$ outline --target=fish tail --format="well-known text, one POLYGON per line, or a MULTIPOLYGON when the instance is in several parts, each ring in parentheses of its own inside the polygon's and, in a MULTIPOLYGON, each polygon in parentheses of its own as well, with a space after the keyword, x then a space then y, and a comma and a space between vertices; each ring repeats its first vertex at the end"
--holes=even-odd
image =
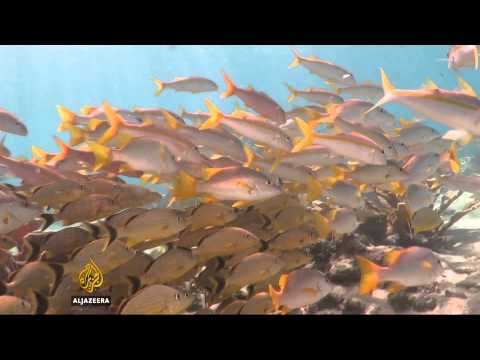
POLYGON ((37 158, 41 161, 45 162, 48 161, 48 156, 49 154, 44 150, 39 147, 32 145, 31 148, 32 155, 37 158))
POLYGON ((380 274, 382 267, 376 264, 362 256, 355 256, 361 271, 361 276, 359 292, 363 295, 369 294, 379 286, 380 280, 380 274))
POLYGON ((337 95, 341 95, 342 91, 342 89, 337 86, 337 85, 331 82, 329 82, 329 85, 332 89, 337 95))
POLYGON ((83 143, 86 139, 86 132, 82 129, 75 127, 70 127, 68 130, 70 134, 70 145, 73 146, 83 143))
POLYGON ((204 122, 200 127, 199 129, 202 130, 213 128, 217 127, 222 119, 223 115, 219 109, 213 104, 214 103, 207 98, 206 97, 205 102, 205 103, 211 115, 211 117, 204 122))
POLYGON ((292 102, 296 97, 298 94, 295 88, 286 83, 285 85, 286 85, 290 93, 290 96, 288 98, 288 102, 292 102))
POLYGON ((455 143, 452 143, 448 151, 441 156, 442 160, 444 161, 448 161, 451 169, 453 173, 458 174, 461 170, 461 166, 457 156, 457 151, 455 143))
POLYGON ((280 299, 281 291, 277 291, 271 284, 268 285, 269 293, 269 294, 271 298, 273 307, 277 312, 281 305, 280 304, 280 299))
POLYGON ((178 125, 178 123, 174 116, 173 116, 168 112, 164 110, 161 110, 161 112, 165 120, 169 126, 169 127, 173 129, 177 129, 178 125))
POLYGON ((172 192, 172 196, 176 199, 181 199, 186 198, 193 197, 197 196, 197 191, 196 189, 197 185, 197 180, 183 171, 180 171, 177 177, 174 181, 172 192))
POLYGON ((293 53, 294 57, 294 58, 292 62, 288 67, 289 69, 292 68, 298 67, 300 64, 299 54, 297 50, 296 49, 292 47, 291 49, 293 53))
POLYGON ((383 68, 380 69, 381 73, 382 85, 384 92, 384 96, 371 108, 364 113, 364 115, 365 115, 374 110, 390 102, 391 102, 395 95, 396 90, 397 91, 395 87, 391 82, 384 70, 383 71, 383 68))
POLYGON ((57 136, 54 136, 54 139, 57 145, 60 149, 60 155, 62 159, 66 158, 71 151, 71 148, 63 142, 63 140, 57 136))
POLYGON ((104 120, 99 120, 101 119, 94 118, 89 121, 88 126, 91 131, 95 131, 98 127, 99 126, 103 123, 104 123, 104 120))
POLYGON ((313 143, 314 133, 312 127, 303 120, 297 117, 295 120, 303 135, 303 139, 298 142, 294 147, 292 150, 293 153, 298 152, 305 148, 313 143))
POLYGON ((76 124, 75 117, 76 117, 75 113, 65 107, 66 106, 61 105, 57 105, 57 110, 60 116, 61 122, 57 130, 59 132, 61 132, 67 129, 68 129, 76 124))
POLYGON ((107 101, 104 101, 102 106, 105 113, 110 124, 110 128, 106 131, 98 141, 98 144, 104 145, 118 134, 120 126, 124 123, 123 119, 116 113, 107 101))
POLYGON ((111 160, 112 152, 110 148, 94 142, 90 140, 87 144, 95 156, 95 163, 93 169, 95 171, 97 171, 103 167, 111 160))
POLYGON ((236 87, 232 80, 231 79, 226 72, 223 72, 224 81, 225 81, 227 88, 226 90, 221 96, 222 99, 232 96, 234 94, 236 87))
POLYGON ((165 87, 164 86, 163 82, 157 79, 155 79, 154 82, 157 87, 157 89, 155 93, 155 96, 159 96, 163 91, 165 87))

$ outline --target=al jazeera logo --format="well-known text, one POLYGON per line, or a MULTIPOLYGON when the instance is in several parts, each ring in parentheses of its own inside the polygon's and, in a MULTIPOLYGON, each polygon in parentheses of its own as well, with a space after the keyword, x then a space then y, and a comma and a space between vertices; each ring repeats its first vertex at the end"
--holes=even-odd
POLYGON ((91 295, 80 296, 76 296, 72 297, 72 306, 85 306, 89 305, 96 306, 100 306, 111 305, 111 296, 93 296, 94 292, 102 286, 104 281, 103 274, 99 267, 95 263, 91 258, 90 262, 86 264, 79 274, 78 277, 79 284, 82 290, 91 295))

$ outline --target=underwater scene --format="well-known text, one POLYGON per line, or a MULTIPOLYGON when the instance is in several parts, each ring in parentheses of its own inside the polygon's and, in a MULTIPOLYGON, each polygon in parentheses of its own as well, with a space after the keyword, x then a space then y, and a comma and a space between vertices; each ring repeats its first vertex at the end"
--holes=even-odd
POLYGON ((480 75, 478 68, 480 45, 411 46, 335 45, 242 45, 58 46, 0 46, 0 198, 0 314, 203 315, 480 314, 480 75))

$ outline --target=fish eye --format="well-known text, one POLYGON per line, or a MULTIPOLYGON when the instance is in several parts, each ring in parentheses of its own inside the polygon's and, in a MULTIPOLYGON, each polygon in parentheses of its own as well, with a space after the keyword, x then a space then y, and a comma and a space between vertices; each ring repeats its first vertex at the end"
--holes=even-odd
POLYGON ((184 295, 185 297, 189 297, 189 293, 187 292, 185 292, 184 295))
POLYGON ((271 185, 271 180, 267 179, 269 180, 266 180, 266 184, 269 185, 271 185))
POLYGON ((180 300, 180 294, 179 293, 175 293, 175 298, 176 300, 180 300))

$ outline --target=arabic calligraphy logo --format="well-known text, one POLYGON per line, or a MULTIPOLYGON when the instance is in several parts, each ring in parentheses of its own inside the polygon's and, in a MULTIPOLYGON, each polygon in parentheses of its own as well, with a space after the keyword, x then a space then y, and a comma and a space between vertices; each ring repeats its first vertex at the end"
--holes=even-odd
POLYGON ((103 282, 103 274, 99 268, 91 258, 90 262, 86 264, 82 271, 81 271, 79 275, 79 279, 80 287, 88 293, 92 293, 98 288, 102 286, 103 282))

